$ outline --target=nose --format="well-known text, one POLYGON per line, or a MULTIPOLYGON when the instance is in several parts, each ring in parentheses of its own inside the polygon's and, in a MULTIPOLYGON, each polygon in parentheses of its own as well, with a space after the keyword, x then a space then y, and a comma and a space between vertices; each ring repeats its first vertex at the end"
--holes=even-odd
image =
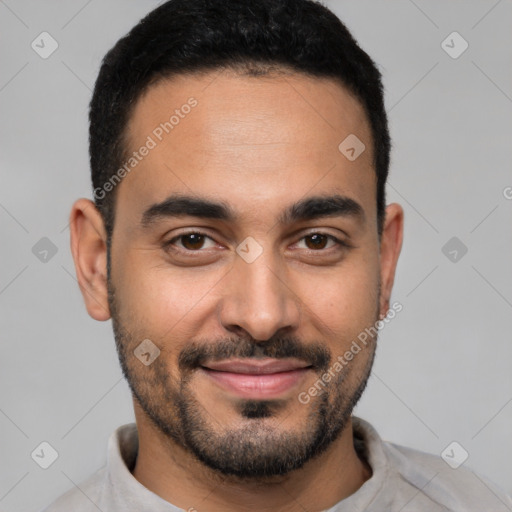
POLYGON ((297 329, 301 314, 301 301, 286 281, 285 272, 279 272, 279 268, 275 263, 270 252, 264 251, 254 262, 248 263, 241 258, 237 258, 225 284, 219 312, 220 321, 226 330, 238 335, 248 334, 255 340, 267 340, 281 331, 288 332, 297 329))

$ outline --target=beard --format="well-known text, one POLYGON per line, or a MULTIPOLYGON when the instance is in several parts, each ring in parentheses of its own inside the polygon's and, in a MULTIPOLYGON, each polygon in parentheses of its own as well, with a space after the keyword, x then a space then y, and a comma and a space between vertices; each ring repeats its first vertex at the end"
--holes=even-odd
POLYGON ((108 279, 109 303, 118 356, 123 373, 134 397, 148 418, 170 444, 176 443, 217 474, 242 480, 263 481, 302 468, 306 463, 322 454, 341 434, 349 422, 353 409, 359 400, 366 386, 374 360, 376 336, 366 348, 367 354, 363 372, 350 362, 327 384, 322 383, 324 389, 306 405, 309 409, 297 432, 276 428, 275 419, 279 414, 285 414, 291 399, 256 400, 240 398, 234 402, 237 416, 244 421, 231 429, 220 423, 198 400, 191 382, 196 371, 206 362, 232 358, 270 357, 275 358, 298 358, 309 363, 320 378, 332 365, 333 357, 324 344, 316 343, 305 344, 294 337, 273 337, 265 341, 242 338, 231 338, 213 342, 187 344, 178 355, 178 379, 172 375, 165 359, 165 347, 160 347, 162 353, 148 366, 144 366, 134 355, 134 350, 143 339, 121 323, 115 291, 112 283, 108 279))

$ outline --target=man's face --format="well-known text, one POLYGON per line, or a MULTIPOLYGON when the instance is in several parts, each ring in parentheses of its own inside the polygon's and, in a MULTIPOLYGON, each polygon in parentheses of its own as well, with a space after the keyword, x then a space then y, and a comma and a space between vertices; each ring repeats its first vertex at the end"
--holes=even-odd
POLYGON ((379 296, 380 265, 376 218, 376 181, 370 130, 362 107, 346 90, 332 81, 296 75, 253 78, 226 72, 175 78, 151 87, 139 101, 130 120, 127 143, 131 153, 147 143, 149 135, 156 144, 118 186, 109 283, 109 302, 122 366, 139 405, 165 438, 181 445, 213 469, 247 478, 287 473, 323 451, 341 433, 368 379, 375 347, 374 339, 339 371, 332 370, 335 361, 347 351, 360 332, 374 324, 386 305, 379 296), (234 218, 221 215, 213 208, 175 216, 161 204, 171 196, 183 196, 222 204, 234 218), (351 133, 367 146, 361 155, 352 162, 337 147, 351 133), (158 358, 145 366, 133 352, 147 338, 160 350, 158 358), (334 196, 343 200, 330 203, 330 214, 318 213, 326 204, 289 211, 292 204, 334 196), (334 376, 306 403, 298 399, 300 392, 308 391, 329 368, 334 376), (169 133, 154 130, 178 109, 180 114, 169 133), (197 103, 193 108, 182 108, 192 96, 197 103))

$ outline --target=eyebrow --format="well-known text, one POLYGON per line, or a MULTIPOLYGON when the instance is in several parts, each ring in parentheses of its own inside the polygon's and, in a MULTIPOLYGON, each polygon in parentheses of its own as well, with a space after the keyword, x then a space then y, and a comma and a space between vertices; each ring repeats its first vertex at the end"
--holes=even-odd
MULTIPOLYGON (((163 201, 152 205, 142 215, 141 224, 145 229, 162 219, 176 217, 189 216, 206 219, 215 219, 233 223, 239 218, 231 206, 221 201, 213 201, 209 199, 183 195, 171 195, 163 201)), ((300 200, 286 208, 280 215, 278 219, 278 224, 292 224, 293 222, 311 220, 327 217, 351 217, 363 223, 365 219, 364 209, 357 201, 345 196, 336 194, 329 196, 315 196, 300 200)))

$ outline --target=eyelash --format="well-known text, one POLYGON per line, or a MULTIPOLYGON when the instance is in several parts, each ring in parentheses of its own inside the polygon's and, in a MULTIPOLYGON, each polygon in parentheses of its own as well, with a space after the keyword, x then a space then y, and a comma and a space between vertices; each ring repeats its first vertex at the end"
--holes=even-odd
MULTIPOLYGON (((205 249, 189 250, 190 249, 177 248, 174 246, 174 242, 188 235, 194 234, 203 236, 211 240, 214 240, 209 235, 200 231, 192 230, 193 231, 184 232, 163 243, 163 247, 166 251, 170 249, 174 252, 189 255, 197 253, 205 252, 205 249)), ((319 235, 327 237, 327 239, 333 241, 338 246, 325 249, 306 249, 307 252, 312 253, 317 253, 328 252, 334 249, 347 249, 352 247, 351 245, 330 234, 319 231, 315 231, 307 234, 300 238, 299 241, 314 235, 319 235)))

